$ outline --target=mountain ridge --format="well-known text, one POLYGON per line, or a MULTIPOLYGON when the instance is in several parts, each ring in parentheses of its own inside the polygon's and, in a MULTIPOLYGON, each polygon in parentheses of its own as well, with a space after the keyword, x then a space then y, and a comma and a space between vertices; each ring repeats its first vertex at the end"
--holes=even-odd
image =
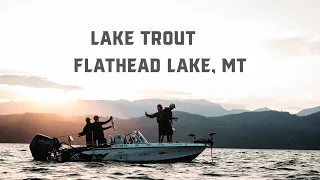
MULTIPOLYGON (((177 111, 173 111, 173 116, 179 117, 178 121, 173 121, 174 133, 174 141, 185 142, 189 141, 188 133, 196 133, 197 138, 206 138, 210 132, 216 132, 215 140, 216 142, 215 147, 224 148, 251 148, 274 149, 320 149, 320 145, 317 140, 320 139, 320 111, 311 115, 301 117, 287 112, 272 111, 254 112, 244 112, 239 114, 227 115, 219 117, 207 117, 200 115, 187 112, 177 111)), ((90 114, 86 115, 65 117, 56 114, 36 113, 24 113, 26 114, 0 115, 0 142, 5 143, 30 143, 33 137, 38 133, 44 134, 53 137, 70 134, 74 134, 75 144, 84 144, 84 138, 77 137, 76 133, 80 132, 84 126, 86 116, 92 117, 90 114)), ((115 125, 118 132, 123 134, 138 130, 151 142, 156 141, 158 136, 156 119, 152 119, 145 116, 127 119, 115 118, 115 125)), ((105 131, 105 136, 117 134, 112 130, 105 131)), ((106 121, 109 117, 101 117, 101 121, 106 121)), ((66 141, 62 136, 61 140, 66 141)))
MULTIPOLYGON (((169 106, 170 103, 176 103, 176 109, 180 111, 190 112, 196 114, 200 114, 209 117, 216 117, 233 114, 237 114, 245 112, 264 111, 269 111, 272 109, 265 107, 253 110, 237 109, 226 110, 221 104, 211 102, 207 100, 203 99, 170 100, 162 99, 145 99, 133 101, 129 101, 124 99, 114 101, 108 100, 80 100, 75 100, 64 103, 43 104, 39 102, 28 101, 16 102, 13 101, 0 103, 0 114, 12 114, 28 112, 45 113, 56 113, 67 116, 83 114, 96 114, 106 116, 116 116, 125 119, 133 117, 138 117, 144 114, 145 111, 151 113, 156 111, 156 105, 161 103, 163 107, 169 106)), ((314 112, 318 112, 318 106, 314 108, 311 108, 300 111, 297 115, 308 115, 314 112)), ((319 110, 320 112, 320 105, 319 110)))
POLYGON ((316 106, 318 107, 314 107, 305 109, 302 110, 297 113, 295 113, 299 116, 305 116, 318 112, 320 112, 320 106, 316 106))

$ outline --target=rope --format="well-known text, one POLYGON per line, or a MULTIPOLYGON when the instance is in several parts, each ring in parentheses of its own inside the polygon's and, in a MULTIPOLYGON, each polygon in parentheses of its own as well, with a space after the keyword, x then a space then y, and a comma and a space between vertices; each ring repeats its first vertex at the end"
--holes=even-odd
POLYGON ((57 138, 69 136, 76 135, 78 135, 78 133, 74 134, 70 134, 56 137, 57 138))

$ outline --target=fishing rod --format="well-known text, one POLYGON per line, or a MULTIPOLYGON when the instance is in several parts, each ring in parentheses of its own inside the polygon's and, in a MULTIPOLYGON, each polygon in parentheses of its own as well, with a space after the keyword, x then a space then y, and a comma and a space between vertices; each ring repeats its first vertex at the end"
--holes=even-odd
POLYGON ((189 120, 188 119, 184 119, 184 122, 186 120, 187 121, 199 124, 205 126, 215 126, 213 124, 209 124, 201 122, 189 120))
POLYGON ((185 130, 190 131, 188 132, 193 132, 193 131, 189 129, 177 124, 178 123, 171 123, 179 127, 184 129, 185 130))
POLYGON ((77 134, 71 134, 55 137, 57 138, 70 136, 74 135, 78 135, 80 133, 75 133, 77 134))

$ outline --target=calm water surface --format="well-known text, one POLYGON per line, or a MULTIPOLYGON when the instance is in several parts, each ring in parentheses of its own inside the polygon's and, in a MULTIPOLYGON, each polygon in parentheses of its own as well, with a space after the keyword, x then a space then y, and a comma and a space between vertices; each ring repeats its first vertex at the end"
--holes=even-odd
POLYGON ((0 144, 0 179, 151 179, 195 179, 199 180, 204 179, 320 179, 320 151, 279 150, 258 150, 236 149, 213 149, 213 163, 211 162, 210 149, 205 151, 191 163, 157 164, 137 164, 115 163, 97 163, 93 162, 89 163, 48 163, 34 162, 29 150, 28 144, 0 144))

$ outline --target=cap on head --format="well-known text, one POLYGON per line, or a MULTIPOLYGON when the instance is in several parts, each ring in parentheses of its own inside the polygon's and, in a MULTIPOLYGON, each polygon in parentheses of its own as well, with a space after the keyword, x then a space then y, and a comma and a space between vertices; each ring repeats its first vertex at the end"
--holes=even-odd
POLYGON ((100 117, 96 115, 94 116, 94 120, 98 120, 100 117))
POLYGON ((85 118, 86 121, 90 121, 91 119, 88 117, 85 118))
POLYGON ((169 107, 175 108, 175 104, 171 103, 169 107))

